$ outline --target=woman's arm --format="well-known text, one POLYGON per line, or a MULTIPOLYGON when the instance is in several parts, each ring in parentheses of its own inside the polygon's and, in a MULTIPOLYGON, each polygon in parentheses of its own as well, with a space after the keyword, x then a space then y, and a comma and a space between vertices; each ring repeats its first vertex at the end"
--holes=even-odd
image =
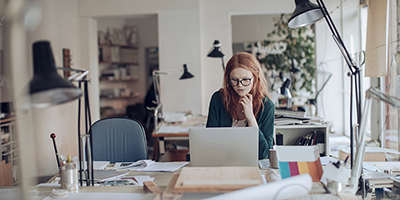
POLYGON ((275 106, 273 102, 269 99, 267 99, 264 105, 264 107, 263 111, 260 115, 258 120, 259 130, 259 159, 264 159, 268 158, 269 154, 269 149, 271 149, 273 145, 274 120, 275 116, 275 106))

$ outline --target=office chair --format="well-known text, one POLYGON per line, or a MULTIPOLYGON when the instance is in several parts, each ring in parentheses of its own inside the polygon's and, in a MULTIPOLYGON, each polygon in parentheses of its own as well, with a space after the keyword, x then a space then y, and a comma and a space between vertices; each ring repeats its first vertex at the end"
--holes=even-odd
POLYGON ((132 119, 122 118, 108 118, 99 120, 93 124, 91 128, 93 140, 93 161, 110 161, 111 163, 120 162, 132 162, 144 159, 148 159, 147 146, 147 142, 145 132, 143 126, 137 121, 132 119))

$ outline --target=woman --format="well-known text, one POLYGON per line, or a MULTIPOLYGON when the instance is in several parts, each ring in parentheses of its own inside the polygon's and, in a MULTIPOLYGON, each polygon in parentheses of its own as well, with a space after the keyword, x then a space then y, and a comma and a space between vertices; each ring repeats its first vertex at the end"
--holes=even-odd
POLYGON ((224 75, 223 86, 220 90, 215 92, 212 96, 209 108, 207 123, 206 127, 242 127, 246 126, 259 128, 259 159, 264 159, 268 158, 270 147, 272 149, 274 124, 275 106, 269 97, 267 85, 264 74, 258 61, 254 56, 248 53, 242 52, 236 54, 228 61, 224 75))

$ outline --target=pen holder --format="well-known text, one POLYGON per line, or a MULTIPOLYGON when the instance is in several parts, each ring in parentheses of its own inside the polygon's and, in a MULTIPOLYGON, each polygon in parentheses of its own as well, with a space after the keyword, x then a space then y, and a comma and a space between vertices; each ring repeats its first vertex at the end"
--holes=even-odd
POLYGON ((68 163, 62 163, 61 166, 61 188, 70 191, 76 191, 79 189, 78 182, 78 177, 77 162, 72 162, 68 163))

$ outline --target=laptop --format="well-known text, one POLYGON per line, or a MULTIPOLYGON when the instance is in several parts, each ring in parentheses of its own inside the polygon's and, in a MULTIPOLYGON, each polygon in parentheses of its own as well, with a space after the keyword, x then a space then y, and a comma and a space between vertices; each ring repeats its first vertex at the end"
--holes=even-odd
POLYGON ((257 127, 235 127, 223 128, 225 127, 215 128, 193 127, 189 129, 190 166, 196 167, 205 166, 258 166, 258 155, 259 135, 257 127))

